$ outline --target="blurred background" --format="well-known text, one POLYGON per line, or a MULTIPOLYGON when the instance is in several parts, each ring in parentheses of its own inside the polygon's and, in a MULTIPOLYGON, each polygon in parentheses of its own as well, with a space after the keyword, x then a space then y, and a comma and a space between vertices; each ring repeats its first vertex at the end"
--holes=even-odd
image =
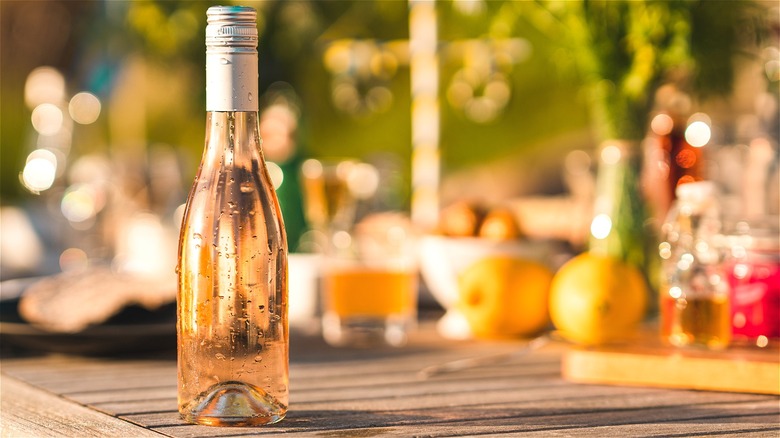
MULTIPOLYGON (((574 54, 532 10, 534 2, 467 0, 445 0, 432 3, 399 1, 245 1, 239 2, 257 8, 260 45, 261 134, 282 205, 291 250, 295 252, 306 229, 298 171, 306 158, 351 157, 373 164, 380 177, 381 203, 390 208, 412 213, 413 219, 429 229, 440 209, 461 201, 493 206, 524 199, 535 209, 556 208, 555 199, 592 199, 597 139, 583 86, 586 80, 573 63, 574 54)), ((0 273, 3 279, 52 273, 84 267, 92 260, 108 260, 132 272, 172 271, 182 205, 203 151, 205 111, 205 10, 219 1, 0 1, 0 226, 0 273)), ((742 202, 749 184, 756 208, 777 214, 778 96, 780 66, 778 6, 775 1, 739 2, 687 2, 689 13, 682 21, 658 22, 657 26, 683 26, 689 30, 690 56, 675 73, 662 78, 667 86, 655 110, 695 115, 707 125, 706 156, 710 179, 716 179, 742 202)), ((577 246, 591 217, 580 220, 550 233, 577 246)), ((554 8, 566 8, 566 2, 548 2, 554 8)))

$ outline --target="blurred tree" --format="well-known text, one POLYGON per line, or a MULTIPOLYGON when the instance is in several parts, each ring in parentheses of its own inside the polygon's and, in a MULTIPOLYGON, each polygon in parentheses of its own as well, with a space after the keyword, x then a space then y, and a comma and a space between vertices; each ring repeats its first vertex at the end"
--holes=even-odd
MULTIPOLYGON (((217 1, 143 0, 129 2, 109 1, 4 1, 0 2, 0 30, 1 98, 0 142, 3 203, 18 198, 21 193, 17 179, 29 135, 29 111, 22 103, 23 82, 30 70, 41 65, 51 65, 66 73, 69 91, 89 90, 110 103, 124 68, 135 62, 143 78, 124 95, 140 101, 145 114, 129 114, 143 119, 144 138, 148 144, 162 142, 177 146, 196 162, 202 148, 202 129, 205 94, 203 29, 206 9, 217 1)), ((378 152, 397 155, 405 180, 409 180, 410 102, 408 61, 397 43, 408 40, 408 6, 406 1, 312 1, 241 1, 259 9, 261 90, 279 81, 289 82, 301 99, 302 127, 299 142, 305 155, 367 157, 378 152), (392 73, 382 77, 383 94, 392 96, 380 111, 351 113, 340 110, 334 101, 334 73, 328 69, 324 57, 329 47, 340 40, 365 41, 376 46, 392 47, 398 56, 392 73)), ((550 38, 555 22, 528 24, 526 14, 533 1, 437 1, 440 48, 441 145, 444 173, 514 155, 544 151, 550 139, 568 132, 583 132, 588 125, 587 98, 580 90, 582 75, 563 73, 572 70, 571 53, 559 45, 558 37, 550 38), (461 43, 511 40, 523 41, 526 53, 511 69, 499 58, 487 58, 512 90, 502 111, 492 118, 476 121, 447 99, 452 84, 469 59, 461 43)), ((725 2, 669 2, 705 8, 707 13, 693 15, 693 41, 722 40, 710 25, 731 18, 725 2)), ((110 127, 111 122, 106 110, 98 123, 104 131, 104 142, 121 148, 110 127)), ((693 53, 712 58, 714 51, 695 44, 693 53)), ((81 150, 104 148, 105 143, 78 144, 81 150)), ((715 68, 726 62, 720 55, 709 72, 729 71, 715 68)), ((485 85, 474 87, 474 93, 485 95, 485 85)), ((678 33, 686 22, 678 20, 681 28, 664 26, 678 33)), ((723 79, 723 75, 712 73, 710 82, 723 79)), ((648 25, 664 22, 661 15, 648 25)), ((643 71, 637 64, 635 74, 643 71)), ((563 6, 571 2, 553 2, 563 6)))
POLYGON ((25 108, 24 89, 25 80, 30 71, 39 66, 50 65, 68 73, 76 68, 74 59, 78 57, 78 46, 74 43, 86 36, 88 26, 95 14, 97 3, 74 1, 70 2, 52 1, 30 2, 12 0, 0 2, 0 116, 0 203, 16 202, 23 195, 19 177, 29 145, 30 121, 31 108, 25 108))

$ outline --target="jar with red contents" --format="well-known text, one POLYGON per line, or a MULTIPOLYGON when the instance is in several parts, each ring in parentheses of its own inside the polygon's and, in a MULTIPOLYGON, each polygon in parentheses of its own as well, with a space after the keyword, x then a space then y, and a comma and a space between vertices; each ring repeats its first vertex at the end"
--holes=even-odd
POLYGON ((732 309, 731 314, 734 339, 748 341, 762 347, 766 346, 770 340, 780 339, 780 225, 776 216, 754 220, 737 221, 726 237, 731 254, 727 269, 731 290, 732 309))

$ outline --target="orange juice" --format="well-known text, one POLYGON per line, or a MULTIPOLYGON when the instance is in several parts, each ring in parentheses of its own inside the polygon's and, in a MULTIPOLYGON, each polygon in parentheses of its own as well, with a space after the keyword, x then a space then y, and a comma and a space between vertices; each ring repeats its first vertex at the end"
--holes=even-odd
POLYGON ((662 319, 661 334, 663 339, 675 346, 698 345, 713 348, 725 348, 729 344, 731 337, 731 331, 730 310, 728 297, 722 296, 690 298, 673 298, 666 295, 661 298, 661 307, 662 319))
POLYGON ((407 271, 376 268, 352 267, 354 268, 338 268, 324 274, 325 301, 326 311, 332 312, 342 318, 357 317, 383 317, 393 315, 413 315, 416 307, 416 276, 414 272, 407 271))

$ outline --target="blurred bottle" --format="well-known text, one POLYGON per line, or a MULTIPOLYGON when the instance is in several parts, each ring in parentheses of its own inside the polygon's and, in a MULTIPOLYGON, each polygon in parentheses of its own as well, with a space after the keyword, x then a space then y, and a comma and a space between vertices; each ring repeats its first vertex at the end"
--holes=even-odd
POLYGON ((671 86, 667 86, 660 89, 657 96, 661 109, 651 118, 649 141, 650 147, 647 171, 654 175, 648 189, 654 191, 649 195, 653 208, 662 220, 676 198, 676 187, 682 184, 704 180, 706 176, 705 171, 706 166, 703 147, 707 142, 693 144, 689 141, 690 133, 694 134, 694 141, 700 141, 701 136, 695 136, 695 130, 687 132, 691 122, 691 102, 688 95, 671 86))
POLYGON ((780 224, 777 216, 764 216, 764 217, 738 221, 729 231, 727 235, 730 252, 727 264, 727 271, 731 288, 731 297, 732 301, 731 316, 734 337, 763 347, 767 345, 770 339, 780 338, 780 224))
POLYGON ((703 181, 678 186, 676 192, 677 200, 669 212, 668 218, 662 228, 664 240, 659 246, 662 263, 662 272, 660 296, 661 326, 661 336, 664 341, 676 346, 701 346, 715 349, 728 347, 731 337, 729 286, 724 270, 722 253, 719 242, 721 228, 720 213, 713 182, 703 181))
POLYGON ((209 7, 206 33, 207 55, 207 121, 205 150, 195 182, 190 193, 180 235, 178 317, 178 392, 179 412, 186 421, 208 425, 254 425, 278 422, 286 415, 288 396, 287 247, 279 204, 261 150, 258 122, 258 78, 256 12, 251 8, 235 6, 209 7))

